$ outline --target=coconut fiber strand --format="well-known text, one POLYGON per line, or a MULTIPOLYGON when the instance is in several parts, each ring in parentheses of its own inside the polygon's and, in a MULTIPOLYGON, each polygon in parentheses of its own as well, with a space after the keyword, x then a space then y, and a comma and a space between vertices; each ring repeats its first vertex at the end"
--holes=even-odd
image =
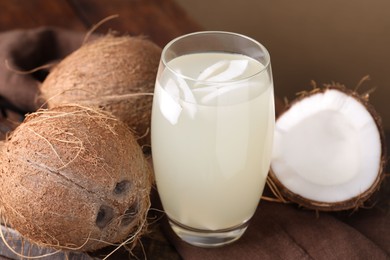
MULTIPOLYGON (((176 249, 183 259, 390 259, 390 181, 387 177, 378 193, 371 200, 372 207, 359 209, 355 211, 328 213, 322 212, 318 213, 300 208, 295 205, 262 201, 247 231, 241 239, 233 244, 222 248, 212 249, 204 249, 191 246, 184 243, 171 233, 164 219, 160 222, 166 236, 176 249)), ((42 81, 45 76, 45 71, 31 74, 19 74, 17 70, 26 71, 62 58, 73 50, 79 47, 83 39, 83 35, 53 28, 39 28, 34 30, 5 32, 0 34, 0 93, 3 111, 8 112, 10 108, 20 113, 31 112, 37 109, 35 99, 38 94, 37 81, 42 81)))

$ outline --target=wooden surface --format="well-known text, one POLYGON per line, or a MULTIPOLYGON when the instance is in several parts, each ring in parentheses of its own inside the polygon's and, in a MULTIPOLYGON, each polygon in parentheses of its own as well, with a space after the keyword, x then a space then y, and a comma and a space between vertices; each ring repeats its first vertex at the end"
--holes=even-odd
MULTIPOLYGON (((109 20, 97 28, 95 32, 106 33, 111 30, 117 31, 122 34, 139 35, 144 35, 162 47, 173 38, 183 34, 199 30, 201 28, 172 0, 0 0, 0 32, 16 29, 30 29, 42 26, 54 26, 82 32, 86 32, 105 18, 117 14, 117 18, 109 20)), ((150 232, 142 238, 142 246, 136 248, 133 256, 124 250, 119 250, 111 259, 181 259, 178 254, 165 238, 159 228, 158 221, 150 226, 150 232)), ((5 233, 8 238, 8 242, 12 244, 17 252, 31 256, 45 254, 51 250, 34 247, 22 240, 11 230, 5 233)), ((72 254, 67 256, 63 254, 58 254, 42 259, 99 259, 114 248, 108 248, 91 256, 79 254, 72 254)), ((7 259, 20 259, 17 255, 10 251, 0 239, 0 260, 7 259)), ((5 105, 0 101, 0 106, 5 105)), ((155 214, 151 218, 157 218, 155 214)), ((3 128, 8 126, 2 124, 3 128)))
POLYGON ((119 17, 104 24, 96 30, 97 32, 104 33, 110 29, 125 33, 132 35, 145 35, 160 46, 164 46, 167 42, 176 37, 183 34, 199 30, 201 28, 172 0, 54 0, 56 1, 48 0, 2 0, 0 3, 0 31, 21 28, 34 28, 49 25, 80 31, 86 31, 103 19, 111 15, 118 15, 119 17))

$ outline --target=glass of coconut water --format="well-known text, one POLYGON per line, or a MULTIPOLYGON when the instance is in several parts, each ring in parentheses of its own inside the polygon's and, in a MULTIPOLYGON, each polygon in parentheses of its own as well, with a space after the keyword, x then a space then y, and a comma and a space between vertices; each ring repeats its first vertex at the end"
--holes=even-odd
POLYGON ((184 35, 169 42, 163 50, 155 87, 152 115, 152 153, 157 187, 163 206, 173 230, 181 239, 193 245, 205 247, 215 247, 230 243, 238 239, 245 231, 258 205, 265 183, 269 168, 275 118, 273 84, 269 53, 261 44, 250 38, 239 34, 224 32, 205 31, 184 35))

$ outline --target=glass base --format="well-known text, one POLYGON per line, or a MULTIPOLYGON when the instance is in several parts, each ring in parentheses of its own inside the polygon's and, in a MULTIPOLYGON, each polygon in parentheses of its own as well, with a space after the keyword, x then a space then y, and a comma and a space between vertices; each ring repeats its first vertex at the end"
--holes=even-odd
POLYGON ((178 223, 170 219, 169 218, 169 223, 174 232, 184 241, 192 245, 200 247, 210 248, 223 246, 231 243, 239 239, 243 234, 248 226, 248 221, 238 226, 227 229, 213 231, 211 230, 204 230, 192 228, 178 223))

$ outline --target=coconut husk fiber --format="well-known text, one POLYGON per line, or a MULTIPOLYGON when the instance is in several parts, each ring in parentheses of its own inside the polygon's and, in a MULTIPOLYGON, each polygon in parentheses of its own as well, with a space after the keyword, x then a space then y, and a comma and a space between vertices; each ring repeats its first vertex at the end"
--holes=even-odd
MULTIPOLYGON (((165 219, 160 220, 159 224, 169 240, 183 259, 390 259, 390 178, 386 178, 379 191, 368 203, 372 207, 349 211, 330 213, 309 211, 292 204, 261 201, 257 211, 247 231, 242 238, 232 245, 214 249, 204 249, 191 246, 179 240, 169 229, 165 219)), ((46 27, 29 30, 23 30, 4 32, 0 34, 0 103, 3 111, 2 120, 13 115, 36 110, 37 81, 42 81, 48 70, 27 74, 19 74, 15 70, 26 71, 60 59, 75 49, 79 47, 83 40, 84 34, 46 27), (4 65, 7 59, 8 66, 4 65), (12 113, 8 111, 17 111, 12 113)), ((159 203, 155 202, 154 208, 159 207, 159 203)), ((149 256, 150 259, 159 259, 158 256, 154 257, 149 256)), ((159 249, 163 255, 164 247, 159 249)))

